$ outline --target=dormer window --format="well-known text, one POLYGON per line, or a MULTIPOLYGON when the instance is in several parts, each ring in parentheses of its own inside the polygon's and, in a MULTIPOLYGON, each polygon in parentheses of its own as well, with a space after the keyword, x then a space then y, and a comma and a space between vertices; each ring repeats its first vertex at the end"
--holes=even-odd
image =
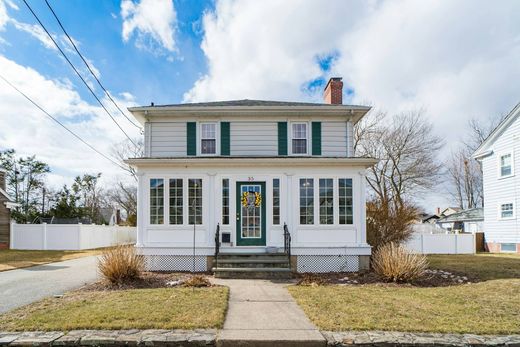
POLYGON ((512 162, 513 164, 512 157, 512 153, 506 153, 499 156, 499 174, 501 178, 506 177, 512 176, 513 174, 513 169, 512 162))
POLYGON ((201 154, 206 155, 214 155, 217 153, 216 142, 217 133, 216 132, 216 123, 202 123, 201 126, 200 150, 201 154))
POLYGON ((291 147, 293 155, 300 155, 308 153, 308 128, 307 123, 292 123, 292 134, 291 132, 292 145, 291 147))

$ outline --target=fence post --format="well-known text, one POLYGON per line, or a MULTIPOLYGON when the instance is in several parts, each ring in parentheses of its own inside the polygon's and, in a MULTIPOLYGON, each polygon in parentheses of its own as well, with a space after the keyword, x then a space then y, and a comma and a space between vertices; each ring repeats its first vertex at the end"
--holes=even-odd
POLYGON ((425 254, 424 243, 424 234, 422 233, 420 234, 421 240, 421 254, 425 254))
POLYGON ((11 222, 10 225, 10 236, 9 240, 10 240, 9 248, 11 249, 15 249, 15 243, 14 239, 15 235, 14 230, 16 224, 15 222, 11 222))
POLYGON ((42 223, 43 228, 42 233, 43 231, 43 250, 47 250, 47 223, 42 223))
POLYGON ((456 233, 455 234, 455 254, 458 254, 458 235, 460 234, 456 233))

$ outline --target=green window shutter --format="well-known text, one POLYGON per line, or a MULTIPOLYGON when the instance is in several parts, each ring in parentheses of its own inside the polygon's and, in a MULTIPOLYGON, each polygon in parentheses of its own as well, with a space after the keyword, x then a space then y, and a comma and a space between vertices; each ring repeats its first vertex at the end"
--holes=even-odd
POLYGON ((230 155, 230 123, 228 122, 221 122, 220 125, 221 148, 221 155, 230 155))
POLYGON ((287 122, 278 122, 278 155, 286 155, 288 154, 287 141, 287 122))
POLYGON ((187 125, 187 155, 190 156, 195 156, 196 154, 197 137, 196 134, 197 133, 196 128, 196 122, 188 122, 187 125))
POLYGON ((322 154, 321 145, 321 122, 312 122, 312 155, 320 155, 322 154))

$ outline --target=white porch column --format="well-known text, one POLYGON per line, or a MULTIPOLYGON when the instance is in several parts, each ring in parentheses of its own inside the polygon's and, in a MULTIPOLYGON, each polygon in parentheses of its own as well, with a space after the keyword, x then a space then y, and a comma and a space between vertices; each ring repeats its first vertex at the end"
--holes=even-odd
POLYGON ((145 208, 149 208, 145 202, 146 193, 145 188, 146 190, 146 182, 144 178, 144 173, 140 172, 137 173, 138 179, 137 202, 137 236, 136 247, 144 247, 145 233, 145 208))
POLYGON ((360 204, 359 211, 359 227, 357 233, 357 240, 359 244, 367 244, 366 227, 366 173, 364 170, 359 172, 359 194, 360 198, 359 199, 360 204))

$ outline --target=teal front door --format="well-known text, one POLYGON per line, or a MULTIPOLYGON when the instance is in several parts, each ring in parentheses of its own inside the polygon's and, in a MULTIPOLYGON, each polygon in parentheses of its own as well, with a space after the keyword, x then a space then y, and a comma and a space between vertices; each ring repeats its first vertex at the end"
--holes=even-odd
POLYGON ((266 246, 266 195, 265 182, 237 182, 236 185, 236 218, 237 246, 266 246))

